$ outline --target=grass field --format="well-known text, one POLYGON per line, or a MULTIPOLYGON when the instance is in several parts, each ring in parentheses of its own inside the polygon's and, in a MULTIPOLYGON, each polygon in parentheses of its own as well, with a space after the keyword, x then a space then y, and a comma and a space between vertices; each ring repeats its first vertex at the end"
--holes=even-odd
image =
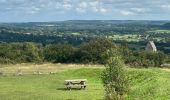
MULTIPOLYGON (((10 72, 4 76, 0 76, 0 100, 102 100, 103 98, 104 93, 102 83, 100 79, 100 76, 102 72, 103 68, 103 66, 99 65, 98 66, 94 65, 78 65, 70 64, 72 65, 62 64, 56 64, 58 65, 52 64, 34 65, 32 64, 23 64, 19 65, 3 65, 1 66, 1 70, 7 71, 7 68, 10 72), (88 85, 86 90, 84 90, 74 89, 70 91, 66 90, 64 85, 63 84, 65 79, 82 79, 80 78, 84 79, 84 78, 88 80, 88 85), (31 75, 32 71, 38 68, 35 67, 39 67, 41 66, 42 67, 41 71, 46 74, 40 75, 31 75), (12 74, 17 68, 19 68, 23 70, 23 72, 28 73, 21 76, 16 76, 12 74), (47 75, 48 69, 55 72, 55 74, 48 74, 47 75)), ((145 69, 141 69, 127 68, 128 72, 130 76, 130 82, 131 86, 130 90, 127 94, 126 96, 126 100, 169 100, 170 98, 170 73, 169 69, 161 69, 155 68, 145 69)))
POLYGON ((147 32, 151 32, 164 33, 170 33, 170 30, 155 30, 153 31, 149 31, 147 32))
POLYGON ((124 35, 114 35, 108 38, 112 38, 114 40, 125 40, 130 42, 134 41, 132 42, 139 42, 141 40, 139 35, 134 35, 136 34, 132 35, 134 34, 128 34, 124 35))

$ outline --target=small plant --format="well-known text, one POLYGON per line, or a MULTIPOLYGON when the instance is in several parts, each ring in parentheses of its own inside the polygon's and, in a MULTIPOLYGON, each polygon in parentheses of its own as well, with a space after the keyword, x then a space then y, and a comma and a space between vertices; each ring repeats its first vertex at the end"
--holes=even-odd
POLYGON ((125 68, 125 65, 119 53, 116 49, 111 49, 109 50, 108 50, 104 56, 105 60, 106 58, 106 63, 105 65, 106 69, 104 71, 102 75, 102 78, 105 90, 105 99, 108 100, 123 100, 124 98, 124 94, 127 92, 128 88, 128 79, 124 66, 125 68))

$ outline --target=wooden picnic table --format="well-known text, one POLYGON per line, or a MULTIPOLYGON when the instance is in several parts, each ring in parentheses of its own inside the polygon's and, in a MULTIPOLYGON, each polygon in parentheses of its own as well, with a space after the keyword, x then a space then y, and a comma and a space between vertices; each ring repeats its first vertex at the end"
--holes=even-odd
POLYGON ((65 80, 65 84, 67 88, 67 89, 71 90, 72 87, 80 87, 82 90, 82 88, 85 89, 87 85, 87 79, 75 79, 73 80, 65 80))

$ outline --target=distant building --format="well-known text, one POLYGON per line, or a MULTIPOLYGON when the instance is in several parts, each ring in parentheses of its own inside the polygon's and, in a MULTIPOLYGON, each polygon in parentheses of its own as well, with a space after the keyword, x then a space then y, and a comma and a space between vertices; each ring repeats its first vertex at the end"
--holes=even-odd
POLYGON ((146 51, 149 52, 156 52, 157 50, 157 49, 153 41, 149 41, 145 48, 146 51))

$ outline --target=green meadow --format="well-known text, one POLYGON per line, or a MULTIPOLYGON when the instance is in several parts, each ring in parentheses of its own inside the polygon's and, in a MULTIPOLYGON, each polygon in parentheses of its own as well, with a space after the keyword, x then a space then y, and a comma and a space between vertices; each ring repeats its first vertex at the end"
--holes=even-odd
MULTIPOLYGON (((104 89, 100 78, 103 70, 103 66, 99 65, 77 65, 71 64, 73 65, 67 64, 48 64, 40 65, 28 64, 25 64, 21 65, 2 65, 0 69, 2 72, 2 69, 5 75, 1 75, 0 78, 0 100, 103 100, 104 98, 104 89), (66 90, 65 85, 64 87, 64 80, 68 79, 87 79, 88 81, 88 85, 86 89, 84 90, 80 90, 79 88, 75 88, 70 91, 71 90, 66 90), (39 67, 42 67, 41 71, 45 74, 40 75, 36 75, 32 74, 31 73, 39 67), (15 72, 17 68, 19 68, 23 71, 23 75, 19 76, 15 75, 15 72), (47 74, 52 71, 55 72, 51 74, 47 74), (8 69, 10 71, 7 73, 8 69)), ((147 69, 143 69, 127 68, 130 79, 129 78, 130 84, 130 89, 125 98, 127 100, 169 100, 170 98, 170 70, 168 69, 152 68, 147 69)))
POLYGON ((165 33, 170 33, 170 30, 155 30, 153 31, 149 31, 147 32, 152 32, 165 33))
POLYGON ((115 35, 108 37, 111 38, 114 40, 125 40, 131 42, 139 42, 141 40, 140 35, 132 34, 128 34, 124 35, 115 35))

